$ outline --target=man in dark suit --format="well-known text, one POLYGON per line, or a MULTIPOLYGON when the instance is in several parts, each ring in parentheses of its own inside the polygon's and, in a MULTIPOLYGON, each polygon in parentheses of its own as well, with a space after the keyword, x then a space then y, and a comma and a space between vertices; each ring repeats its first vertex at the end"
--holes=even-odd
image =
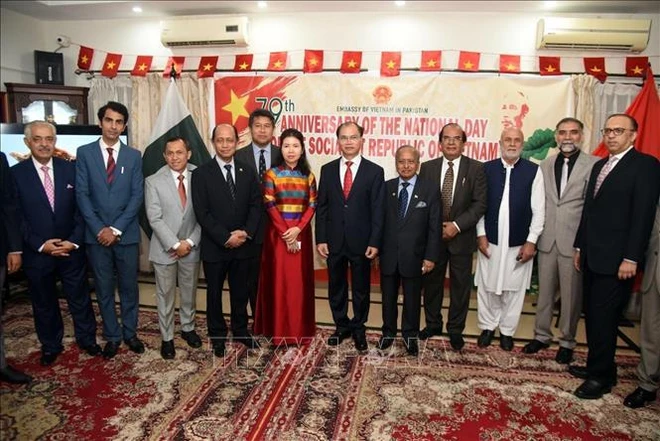
POLYGON ((426 339, 434 335, 440 335, 442 331, 442 307, 447 263, 450 267, 450 303, 446 327, 452 348, 460 351, 464 345, 463 335, 472 289, 472 272, 473 254, 476 249, 476 224, 486 209, 486 182, 482 163, 462 155, 467 136, 457 123, 451 123, 444 126, 439 135, 439 141, 442 147, 442 157, 423 163, 420 172, 420 177, 435 182, 441 190, 441 196, 443 204, 442 217, 442 239, 439 245, 439 259, 435 269, 424 276, 424 305, 426 326, 420 334, 420 339, 426 339))
POLYGON ((432 271, 437 260, 440 240, 440 205, 439 190, 433 181, 427 181, 417 176, 419 165, 419 152, 412 146, 406 145, 398 148, 395 157, 397 171, 400 176, 385 182, 385 217, 383 243, 380 254, 380 263, 382 298, 383 334, 378 344, 380 350, 384 350, 392 345, 397 329, 397 300, 400 284, 403 288, 402 334, 408 353, 414 356, 418 355, 418 346, 417 341, 419 332, 421 308, 422 275, 432 271))
POLYGON ((609 152, 609 157, 596 162, 592 170, 587 188, 584 206, 574 245, 576 249, 574 263, 577 270, 583 273, 584 288, 583 292, 588 353, 586 368, 574 366, 569 367, 570 374, 586 380, 574 391, 577 397, 585 399, 596 399, 609 392, 617 381, 617 370, 615 360, 618 322, 629 300, 635 276, 642 262, 649 239, 660 189, 660 169, 656 158, 641 153, 634 148, 638 125, 633 117, 623 114, 614 114, 607 119, 603 133, 603 140, 609 152))
POLYGON ((256 174, 252 172, 247 164, 234 158, 238 136, 235 126, 224 124, 214 127, 212 138, 217 157, 195 169, 193 173, 191 189, 195 214, 202 231, 201 242, 201 254, 207 285, 207 320, 209 336, 212 340, 214 356, 224 357, 227 326, 223 317, 222 294, 224 280, 228 277, 230 293, 231 323, 233 338, 249 348, 258 348, 258 343, 248 331, 248 287, 247 282, 250 260, 258 252, 254 239, 261 217, 261 194, 256 174))
POLYGON ((103 334, 107 342, 103 350, 103 356, 107 359, 113 358, 118 351, 122 338, 132 352, 143 353, 145 349, 137 334, 139 297, 137 277, 140 234, 138 222, 138 213, 143 201, 144 194, 141 155, 139 151, 121 142, 119 136, 124 131, 129 117, 127 108, 122 104, 110 101, 99 109, 98 116, 102 136, 99 140, 78 148, 76 164, 76 193, 78 205, 86 224, 85 241, 95 280, 95 288, 103 322, 103 334), (115 269, 121 308, 121 328, 118 322, 115 310, 115 269))
MULTIPOLYGON (((237 150, 235 154, 236 159, 248 165, 254 172, 261 183, 264 173, 281 160, 280 148, 272 144, 273 134, 275 126, 275 119, 271 112, 265 109, 257 109, 250 114, 249 121, 249 126, 252 142, 245 147, 237 150)), ((248 287, 250 307, 253 316, 255 312, 260 270, 261 253, 263 245, 265 226, 269 220, 264 206, 262 203, 262 213, 258 229, 253 240, 256 246, 257 252, 256 256, 250 259, 248 277, 248 287)))
POLYGON ((327 342, 335 346, 352 334, 357 351, 365 351, 368 347, 365 334, 365 323, 368 317, 370 298, 370 278, 371 262, 378 254, 382 239, 384 212, 384 173, 381 167, 361 156, 363 144, 363 128, 354 122, 347 122, 340 125, 337 130, 338 142, 342 157, 325 164, 321 169, 316 217, 316 236, 317 250, 322 257, 327 259, 329 278, 329 301, 336 329, 327 342), (354 317, 350 320, 347 315, 348 305, 348 291, 347 270, 350 263, 351 272, 352 300, 354 317))
POLYGON ((55 278, 61 278, 63 288, 73 320, 76 340, 79 346, 91 356, 100 355, 101 349, 96 342, 96 323, 87 282, 86 258, 84 252, 84 223, 77 207, 75 193, 75 164, 53 156, 56 140, 55 126, 43 121, 36 121, 26 125, 24 141, 31 151, 31 158, 15 165, 11 170, 16 185, 20 212, 22 217, 23 257, 24 270, 27 277, 37 335, 42 346, 40 362, 44 366, 52 365, 63 350, 62 342, 64 331, 55 278))
MULTIPOLYGON (((20 269, 22 262, 22 243, 20 231, 20 216, 18 212, 14 182, 10 175, 9 167, 5 154, 0 151, 0 313, 2 306, 2 293, 4 289, 6 272, 13 273, 20 269)), ((0 381, 16 384, 26 384, 32 382, 32 377, 21 372, 6 363, 5 355, 4 334, 0 322, 0 381)))

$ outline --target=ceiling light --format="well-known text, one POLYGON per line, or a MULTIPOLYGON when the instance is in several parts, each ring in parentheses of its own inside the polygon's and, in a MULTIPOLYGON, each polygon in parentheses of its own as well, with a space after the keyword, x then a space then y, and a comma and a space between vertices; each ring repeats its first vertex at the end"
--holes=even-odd
POLYGON ((258 3, 257 1, 257 6, 261 9, 267 8, 267 2, 263 1, 259 1, 258 3))
POLYGON ((395 5, 400 7, 405 6, 406 1, 395 1, 395 5))
POLYGON ((132 8, 132 11, 136 13, 141 13, 143 11, 141 7, 140 6, 136 6, 132 8))

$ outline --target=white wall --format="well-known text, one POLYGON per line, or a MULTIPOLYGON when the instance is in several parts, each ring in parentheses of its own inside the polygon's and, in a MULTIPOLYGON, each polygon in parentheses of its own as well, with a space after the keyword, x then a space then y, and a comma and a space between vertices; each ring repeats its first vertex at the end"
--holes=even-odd
MULTIPOLYGON (((403 51, 402 67, 415 67, 419 62, 419 50, 443 49, 443 68, 454 69, 457 63, 457 50, 482 51, 482 69, 497 69, 497 53, 517 54, 522 56, 522 70, 538 70, 536 55, 561 55, 563 71, 583 71, 582 56, 607 56, 607 68, 610 73, 624 72, 625 56, 630 54, 586 52, 538 52, 535 48, 536 25, 540 15, 501 13, 427 13, 375 14, 341 13, 304 13, 292 15, 254 14, 250 16, 250 48, 214 48, 177 50, 174 55, 188 55, 184 69, 196 69, 199 55, 220 55, 219 68, 233 68, 233 57, 227 55, 250 52, 255 54, 254 67, 265 67, 269 51, 285 50, 290 52, 289 64, 293 68, 301 68, 304 49, 326 49, 326 67, 338 67, 342 50, 363 50, 363 67, 379 72, 380 50, 403 51)), ((0 81, 4 91, 4 82, 34 83, 33 50, 53 51, 57 48, 56 37, 63 34, 71 38, 73 42, 97 49, 92 68, 99 69, 106 52, 124 54, 120 69, 132 69, 136 55, 155 55, 153 69, 162 69, 171 50, 160 45, 160 20, 114 20, 42 22, 2 8, 0 81)), ((660 14, 616 16, 616 18, 651 18, 653 22, 649 46, 641 55, 649 56, 654 67, 660 65, 660 14)), ((89 86, 85 77, 75 75, 78 45, 63 49, 66 85, 89 86)))

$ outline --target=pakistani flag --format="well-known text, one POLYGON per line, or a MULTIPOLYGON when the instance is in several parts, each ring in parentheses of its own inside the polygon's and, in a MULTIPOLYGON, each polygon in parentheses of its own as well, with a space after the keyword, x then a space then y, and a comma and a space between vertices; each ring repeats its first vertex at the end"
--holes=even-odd
MULTIPOLYGON (((173 137, 179 136, 187 140, 192 152, 190 162, 199 166, 211 158, 207 149, 184 102, 179 93, 174 80, 172 79, 166 94, 165 99, 151 135, 149 143, 143 154, 143 174, 145 178, 156 172, 166 163, 163 154, 166 141, 173 137)), ((150 227, 143 207, 140 214, 140 224, 150 239, 152 232, 150 227)))

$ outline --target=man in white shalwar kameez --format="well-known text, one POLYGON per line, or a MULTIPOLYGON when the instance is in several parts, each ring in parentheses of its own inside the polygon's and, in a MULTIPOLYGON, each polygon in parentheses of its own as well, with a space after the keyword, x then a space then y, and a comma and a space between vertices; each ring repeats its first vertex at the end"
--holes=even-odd
POLYGON ((543 229, 545 213, 545 196, 542 172, 537 165, 520 157, 524 139, 523 132, 516 128, 507 128, 502 132, 500 140, 501 158, 485 163, 488 187, 488 204, 486 213, 477 224, 477 238, 479 250, 475 281, 478 288, 478 327, 483 330, 477 342, 481 348, 490 345, 496 329, 500 330, 500 346, 509 352, 513 347, 513 337, 519 322, 526 291, 530 285, 537 240, 543 229))

